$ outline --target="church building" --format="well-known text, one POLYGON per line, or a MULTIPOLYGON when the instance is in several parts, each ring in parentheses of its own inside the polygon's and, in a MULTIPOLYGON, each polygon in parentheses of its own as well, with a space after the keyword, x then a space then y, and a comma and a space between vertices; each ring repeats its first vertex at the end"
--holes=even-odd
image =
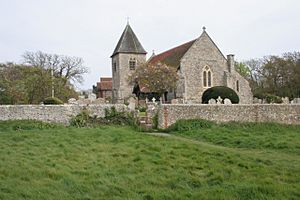
POLYGON ((131 73, 143 63, 148 62, 150 64, 162 63, 177 69, 179 79, 177 83, 177 87, 175 91, 170 92, 172 98, 176 98, 183 103, 201 103, 202 99, 202 94, 208 89, 215 86, 225 86, 234 90, 239 97, 241 104, 245 104, 252 103, 252 95, 248 81, 244 78, 235 70, 234 63, 234 55, 230 54, 225 57, 207 33, 204 26, 201 36, 191 41, 166 51, 157 55, 153 55, 147 62, 146 55, 147 53, 137 38, 129 24, 128 23, 111 57, 112 58, 113 92, 113 102, 120 102, 132 95, 133 85, 129 84, 128 77, 131 73))

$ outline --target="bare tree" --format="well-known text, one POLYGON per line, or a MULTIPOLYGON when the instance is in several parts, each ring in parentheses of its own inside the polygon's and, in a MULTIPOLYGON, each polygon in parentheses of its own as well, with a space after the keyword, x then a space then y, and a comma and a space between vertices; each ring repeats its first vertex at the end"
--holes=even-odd
POLYGON ((55 76, 63 78, 67 81, 77 82, 82 83, 83 79, 82 75, 88 72, 88 68, 84 66, 84 62, 82 58, 77 57, 63 56, 65 55, 50 54, 39 51, 36 52, 25 52, 22 57, 23 57, 23 63, 32 66, 39 67, 44 69, 49 70, 53 69, 54 71, 55 76))

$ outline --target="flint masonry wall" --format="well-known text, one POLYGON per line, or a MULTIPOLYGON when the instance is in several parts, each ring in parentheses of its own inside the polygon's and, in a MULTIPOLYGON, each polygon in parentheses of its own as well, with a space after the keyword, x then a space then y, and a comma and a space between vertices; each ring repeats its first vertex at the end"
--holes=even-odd
POLYGON ((117 111, 125 111, 126 107, 122 104, 102 104, 100 105, 87 105, 89 106, 81 105, 0 105, 0 120, 25 120, 29 119, 42 121, 47 122, 53 122, 57 123, 68 124, 72 116, 75 116, 81 112, 85 107, 89 112, 91 116, 105 117, 105 109, 114 106, 117 111))
POLYGON ((204 119, 213 121, 218 122, 227 122, 231 121, 244 122, 274 122, 288 124, 300 124, 300 105, 296 105, 270 104, 251 104, 219 105, 194 104, 190 105, 178 105, 163 105, 159 106, 158 111, 159 122, 158 127, 161 128, 166 128, 174 123, 180 119, 204 119))

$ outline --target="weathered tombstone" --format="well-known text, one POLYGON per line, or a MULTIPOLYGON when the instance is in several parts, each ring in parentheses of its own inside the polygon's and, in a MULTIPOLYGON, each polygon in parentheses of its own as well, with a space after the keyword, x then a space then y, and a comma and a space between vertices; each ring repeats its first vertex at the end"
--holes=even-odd
POLYGON ((105 99, 103 98, 98 98, 96 99, 91 103, 96 104, 105 104, 105 99))
POLYGON ((85 96, 81 95, 79 96, 79 100, 81 100, 85 99, 85 96))
POLYGON ((172 99, 171 102, 171 104, 178 104, 178 100, 176 99, 172 99))
POLYGON ((71 98, 68 100, 68 104, 78 104, 76 99, 75 98, 71 98))
POLYGON ((297 98, 294 98, 291 102, 291 104, 297 104, 297 98))
POLYGON ((156 102, 156 98, 154 96, 152 99, 153 104, 154 103, 156 102))
POLYGON ((135 110, 136 103, 136 99, 134 97, 130 97, 128 100, 129 104, 128 106, 129 110, 133 111, 134 110, 135 110))
POLYGON ((97 96, 96 98, 96 94, 92 93, 88 95, 88 99, 92 101, 96 100, 97 96))
POLYGON ((260 99, 259 99, 255 97, 254 96, 253 103, 254 104, 259 104, 260 103, 260 99))
POLYGON ((210 99, 208 102, 208 104, 216 104, 216 100, 214 99, 210 99))
POLYGON ((217 104, 222 104, 222 98, 219 96, 217 99, 217 104))
POLYGON ((159 98, 160 104, 162 104, 162 97, 159 98))
POLYGON ((224 104, 227 105, 231 105, 232 103, 230 99, 226 98, 224 100, 224 104))
POLYGON ((145 100, 145 101, 147 105, 149 101, 147 97, 145 100))
POLYGON ((283 99, 282 97, 282 103, 285 104, 289 104, 289 98, 288 97, 284 97, 283 99))

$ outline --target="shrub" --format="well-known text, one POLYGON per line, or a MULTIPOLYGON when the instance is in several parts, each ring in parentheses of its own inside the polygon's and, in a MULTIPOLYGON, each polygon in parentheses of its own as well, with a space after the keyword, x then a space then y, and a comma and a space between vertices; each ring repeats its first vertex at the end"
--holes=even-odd
POLYGON ((88 123, 90 120, 89 112, 85 109, 83 109, 79 114, 74 117, 71 118, 70 123, 71 126, 80 127, 85 127, 89 124, 88 123))
POLYGON ((275 95, 267 94, 266 93, 265 98, 268 104, 269 103, 282 103, 282 101, 281 97, 275 95))
POLYGON ((213 122, 201 119, 181 119, 183 120, 179 120, 166 129, 166 132, 177 131, 187 131, 196 130, 200 129, 211 128, 214 123, 213 122))
POLYGON ((63 104, 63 101, 55 97, 49 97, 45 98, 45 99, 43 103, 46 105, 54 105, 63 104))
POLYGON ((146 112, 147 108, 145 107, 140 107, 138 108, 139 112, 146 112))
POLYGON ((210 88, 205 91, 202 96, 202 103, 203 103, 207 104, 210 99, 216 99, 220 96, 223 99, 227 98, 230 99, 233 104, 235 104, 239 103, 239 98, 235 91, 233 89, 223 86, 217 86, 210 88))
POLYGON ((70 123, 71 126, 80 127, 92 127, 100 125, 127 125, 135 127, 137 127, 138 123, 133 113, 119 112, 117 111, 115 107, 111 107, 110 109, 105 109, 105 117, 101 118, 97 118, 97 116, 93 117, 91 117, 86 109, 83 109, 79 114, 74 117, 71 118, 70 123))
POLYGON ((157 113, 153 116, 152 121, 152 127, 155 129, 159 128, 158 127, 158 113, 157 113))

